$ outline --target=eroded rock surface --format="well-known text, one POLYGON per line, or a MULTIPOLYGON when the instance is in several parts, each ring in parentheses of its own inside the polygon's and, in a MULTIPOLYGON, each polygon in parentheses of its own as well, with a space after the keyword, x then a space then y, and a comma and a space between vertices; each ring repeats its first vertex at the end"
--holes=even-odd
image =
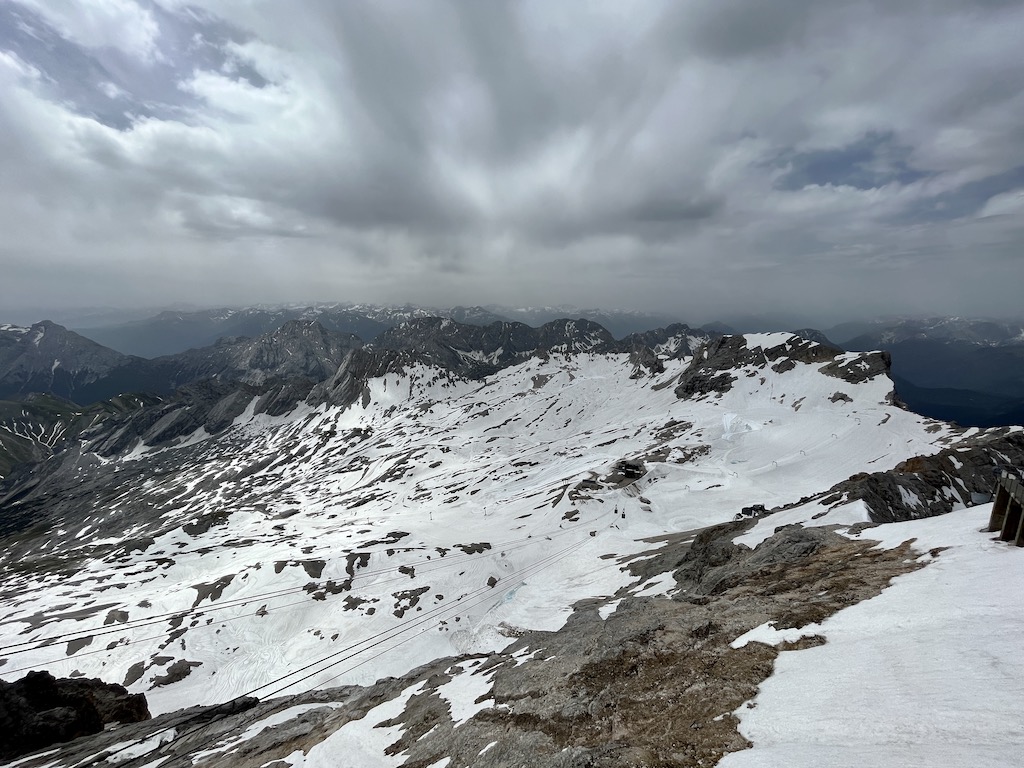
POLYGON ((907 544, 893 549, 876 549, 872 541, 854 541, 829 530, 786 526, 753 550, 731 540, 753 523, 741 521, 690 534, 661 537, 649 555, 621 565, 641 581, 672 571, 677 585, 667 597, 629 597, 623 589, 613 607, 595 599, 579 604, 565 626, 556 632, 526 632, 500 653, 445 658, 367 687, 349 686, 259 702, 248 698, 214 708, 193 708, 99 734, 26 762, 22 766, 69 766, 89 756, 138 767, 158 759, 163 768, 198 765, 239 767, 279 765, 296 752, 345 755, 344 727, 369 717, 361 726, 385 728, 386 753, 404 759, 401 765, 422 768, 449 757, 450 764, 497 768, 511 765, 550 766, 712 766, 723 754, 749 746, 738 731, 734 712, 755 696, 760 683, 771 674, 776 654, 828 641, 813 633, 792 644, 775 647, 755 642, 734 649, 734 639, 767 621, 782 629, 818 623, 842 608, 878 594, 894 576, 921 567, 907 544), (449 684, 460 684, 465 695, 453 708, 449 684))
POLYGON ((0 759, 8 759, 86 735, 100 733, 108 723, 137 723, 151 717, 143 694, 129 694, 125 688, 96 679, 56 679, 46 671, 29 672, 24 678, 12 683, 0 682, 0 759))
POLYGON ((1001 428, 959 441, 955 447, 947 448, 934 455, 914 457, 898 464, 892 471, 854 475, 821 495, 821 504, 842 504, 861 499, 866 505, 872 520, 880 523, 901 521, 945 514, 959 507, 971 506, 991 493, 999 473, 1003 468, 1024 466, 1024 432, 1001 428))

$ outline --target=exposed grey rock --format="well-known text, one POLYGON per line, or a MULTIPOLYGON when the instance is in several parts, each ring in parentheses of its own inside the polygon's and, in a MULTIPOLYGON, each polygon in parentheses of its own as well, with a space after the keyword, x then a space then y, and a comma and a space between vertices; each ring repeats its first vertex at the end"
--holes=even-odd
POLYGON ((876 522, 892 522, 946 514, 956 508, 973 505, 972 494, 987 495, 991 493, 1001 469, 1011 466, 1024 466, 1024 433, 1003 428, 989 431, 957 443, 956 447, 947 448, 934 455, 914 457, 897 465, 891 472, 861 473, 839 483, 817 497, 824 506, 842 504, 861 499, 868 508, 871 519, 876 522))
POLYGON ((823 643, 827 638, 813 636, 775 648, 757 642, 733 649, 732 640, 768 620, 781 628, 818 623, 841 608, 878 594, 895 575, 919 568, 907 546, 877 550, 872 541, 854 541, 825 529, 785 528, 753 550, 730 542, 750 521, 706 529, 688 546, 689 534, 665 542, 659 554, 622 566, 646 579, 653 574, 652 563, 676 572, 678 590, 674 597, 634 598, 621 591, 617 609, 604 620, 598 615, 599 600, 580 603, 563 628, 555 632, 525 632, 502 652, 437 659, 404 675, 364 687, 349 686, 258 702, 247 698, 216 708, 193 708, 80 739, 55 753, 27 759, 23 768, 74 765, 87 758, 117 760, 130 768, 160 759, 162 768, 191 767, 201 753, 208 767, 252 768, 277 764, 296 751, 308 752, 348 723, 367 717, 372 709, 405 693, 408 699, 394 718, 366 724, 398 728, 394 742, 384 750, 405 766, 422 768, 449 757, 450 764, 497 768, 526 764, 537 768, 713 765, 723 754, 748 747, 732 712, 755 695, 779 652, 823 643), (457 725, 439 688, 462 674, 475 676, 485 691, 468 720, 457 725), (239 743, 237 737, 268 717, 300 705, 306 706, 295 714, 239 743), (166 744, 153 737, 172 731, 166 744))
POLYGON ((674 391, 678 398, 698 397, 718 392, 726 392, 730 390, 736 377, 727 371, 753 362, 754 358, 751 350, 747 348, 746 340, 741 336, 723 336, 708 341, 695 352, 693 361, 682 374, 674 391))
MULTIPOLYGON (((783 342, 768 348, 759 347, 749 348, 745 336, 733 335, 711 339, 694 352, 693 361, 680 377, 674 391, 679 398, 699 397, 729 391, 736 377, 728 372, 746 366, 763 367, 770 366, 777 372, 783 372, 793 369, 798 363, 827 364, 819 370, 830 375, 845 373, 846 368, 836 360, 837 355, 842 355, 841 350, 790 334, 783 342)), ((858 375, 871 378, 858 368, 858 375)), ((874 369, 873 363, 867 367, 874 369)))
POLYGON ((824 374, 836 377, 850 383, 855 384, 870 380, 879 375, 888 375, 891 368, 891 355, 887 352, 873 352, 846 359, 837 359, 824 366, 819 370, 824 374))
POLYGON ((628 349, 630 356, 630 362, 634 369, 634 378, 649 374, 655 374, 664 372, 663 360, 682 359, 693 354, 695 350, 694 340, 707 340, 716 335, 706 331, 690 328, 686 325, 677 323, 664 328, 631 334, 623 339, 620 344, 628 349))
POLYGON ((346 407, 354 403, 361 402, 365 405, 369 398, 368 380, 392 372, 401 371, 416 362, 410 353, 394 350, 378 350, 371 348, 364 348, 353 351, 345 358, 335 373, 326 381, 314 387, 306 399, 312 405, 326 403, 333 406, 346 407))
POLYGON ((427 317, 411 320, 382 333, 372 344, 349 355, 330 379, 313 389, 307 400, 312 406, 323 402, 343 407, 364 399, 367 380, 393 372, 404 371, 416 363, 437 368, 439 376, 479 379, 509 366, 521 363, 530 357, 554 352, 567 354, 594 353, 598 354, 627 351, 627 347, 615 341, 609 332, 595 323, 585 320, 557 320, 536 328, 513 322, 496 322, 484 327, 464 325, 447 318, 427 317))
POLYGON ((47 672, 30 672, 14 683, 0 682, 0 759, 9 759, 73 739, 102 731, 106 723, 137 723, 151 717, 143 694, 130 694, 120 685, 105 683, 97 679, 57 679, 47 672))
POLYGON ((156 372, 153 377, 168 381, 171 388, 208 378, 212 378, 258 386, 272 379, 305 378, 315 381, 323 381, 332 375, 349 352, 363 345, 358 337, 329 330, 316 321, 295 319, 287 322, 277 330, 255 338, 225 338, 210 346, 152 360, 147 363, 156 372))
POLYGON ((0 399, 32 392, 47 392, 78 402, 89 402, 82 399, 82 394, 100 381, 111 376, 131 363, 139 360, 107 348, 50 321, 43 321, 25 329, 0 329, 0 399))
POLYGON ((556 320, 537 328, 514 322, 497 322, 485 327, 467 326, 445 318, 420 318, 403 324, 381 334, 373 343, 374 349, 406 352, 419 362, 438 366, 468 378, 478 378, 519 362, 538 352, 589 353, 617 352, 621 347, 606 329, 595 323, 585 320, 556 320))
POLYGON ((291 412, 297 405, 305 400, 315 385, 313 380, 303 377, 294 377, 284 380, 270 380, 264 382, 263 391, 254 407, 254 414, 260 414, 265 413, 271 416, 280 416, 291 412))

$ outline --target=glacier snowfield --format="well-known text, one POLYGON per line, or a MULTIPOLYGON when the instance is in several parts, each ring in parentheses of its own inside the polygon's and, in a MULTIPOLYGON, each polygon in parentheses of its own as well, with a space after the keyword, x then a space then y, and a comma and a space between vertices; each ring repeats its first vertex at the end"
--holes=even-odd
MULTIPOLYGON (((439 657, 500 649, 524 629, 559 629, 580 599, 606 599, 602 617, 616 610, 611 597, 622 587, 637 595, 667 594, 674 587, 671 577, 637 581, 622 563, 658 548, 659 538, 730 520, 746 505, 791 505, 859 472, 885 471, 911 456, 933 453, 960 440, 964 432, 891 405, 892 382, 882 375, 856 385, 820 373, 821 364, 798 363, 786 372, 755 364, 735 370, 731 391, 682 401, 672 387, 690 360, 665 360, 663 374, 634 369, 627 355, 555 355, 531 359, 480 381, 465 381, 423 365, 371 380, 365 398, 346 409, 302 406, 284 418, 243 414, 228 431, 212 437, 201 430, 179 446, 157 450, 140 447, 113 462, 125 479, 112 498, 99 499, 62 524, 32 562, 4 563, 0 627, 0 675, 10 680, 40 667, 61 676, 98 677, 146 694, 154 714, 249 694, 264 697, 344 684, 368 684, 439 657), (637 479, 621 471, 621 460, 644 462, 645 473, 637 479)), ((902 578, 883 595, 829 619, 840 641, 790 655, 741 722, 756 749, 728 757, 722 765, 779 765, 788 737, 779 736, 779 717, 797 717, 840 733, 828 710, 877 706, 871 695, 854 696, 852 673, 816 686, 808 682, 823 665, 846 665, 843 648, 864 643, 864 633, 922 643, 927 638, 884 623, 901 613, 909 625, 938 587, 923 587, 945 559, 902 578)), ((940 519, 883 526, 884 538, 897 543, 919 535, 927 548, 977 536, 985 508, 976 508, 951 525, 940 519)), ((860 502, 823 507, 813 502, 762 520, 744 542, 754 546, 782 523, 851 524, 869 519, 860 502)), ((453 711, 480 694, 468 678, 451 692, 453 711)), ((1002 669, 993 661, 987 669, 1019 692, 1024 669, 1002 669)), ((783 344, 788 336, 748 336, 749 347, 783 344)), ((855 663, 881 674, 869 651, 858 651, 855 663)), ((968 570, 979 567, 979 543, 961 558, 968 570)), ((986 591, 974 586, 961 597, 977 606, 986 591)), ((947 589, 957 589, 956 557, 950 559, 947 589)), ((936 637, 956 632, 948 625, 932 627, 936 637)), ((934 680, 934 668, 907 673, 934 680)))
MULTIPOLYGON (((578 599, 610 594, 628 582, 615 560, 651 548, 643 539, 729 520, 747 504, 778 506, 825 489, 859 471, 886 470, 908 456, 936 451, 952 433, 887 403, 892 384, 883 376, 857 386, 820 373, 812 363, 781 374, 761 365, 739 370, 731 392, 679 401, 671 386, 687 361, 668 361, 664 374, 635 377, 625 355, 578 355, 529 360, 480 382, 459 380, 425 366, 371 381, 367 398, 345 410, 303 407, 285 418, 243 415, 229 432, 211 438, 200 431, 180 447, 137 451, 120 460, 129 478, 115 499, 90 510, 44 554, 81 553, 127 540, 144 542, 85 562, 71 578, 32 573, 7 579, 2 647, 75 633, 72 641, 13 655, 0 671, 43 666, 55 674, 97 676, 146 692, 154 712, 230 699, 264 684, 341 648, 346 659, 289 688, 290 693, 329 682, 366 683, 444 654, 499 648, 512 628, 557 629, 578 599), (615 464, 622 459, 644 460, 648 473, 634 482, 616 476, 615 464), (153 687, 174 664, 189 664, 187 677, 153 687), (122 509, 152 508, 147 517, 124 528, 122 509)), ((862 510, 841 509, 837 522, 866 519, 862 510)), ((779 337, 749 343, 778 344, 779 337)))

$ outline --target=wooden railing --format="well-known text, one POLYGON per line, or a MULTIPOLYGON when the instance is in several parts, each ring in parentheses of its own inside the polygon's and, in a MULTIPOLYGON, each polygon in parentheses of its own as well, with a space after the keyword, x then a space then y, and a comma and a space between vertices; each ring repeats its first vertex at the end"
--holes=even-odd
POLYGON ((988 527, 989 532, 998 531, 1000 540, 1014 543, 1018 546, 1024 546, 1024 482, 1017 473, 1003 471, 998 479, 995 492, 995 497, 988 527))

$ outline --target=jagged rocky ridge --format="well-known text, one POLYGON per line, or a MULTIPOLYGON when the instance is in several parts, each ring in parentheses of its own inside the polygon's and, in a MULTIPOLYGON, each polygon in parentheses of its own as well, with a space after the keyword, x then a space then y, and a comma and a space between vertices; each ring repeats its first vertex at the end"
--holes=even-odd
POLYGON ((437 308, 413 306, 383 306, 368 304, 321 304, 312 306, 225 308, 187 312, 164 312, 152 318, 108 327, 77 328, 83 335, 122 352, 147 357, 176 354, 187 349, 209 346, 224 336, 243 336, 254 337, 271 332, 290 320, 316 321, 329 330, 355 334, 368 343, 387 329, 416 318, 444 317, 466 325, 486 326, 496 322, 521 322, 531 326, 539 326, 564 317, 583 318, 601 324, 619 338, 637 331, 671 324, 677 319, 652 313, 561 307, 528 308, 464 306, 437 308))
POLYGON ((347 358, 333 377, 314 389, 307 401, 311 405, 325 403, 343 408, 363 397, 366 381, 417 364, 430 365, 457 377, 479 379, 532 357, 553 354, 604 354, 629 353, 634 366, 659 370, 659 358, 680 359, 691 354, 697 345, 710 336, 681 324, 658 330, 629 336, 617 342, 603 326, 587 320, 556 320, 537 328, 514 322, 497 322, 485 327, 464 325, 446 318, 418 318, 404 323, 383 333, 370 345, 347 358))
MULTIPOLYGON (((878 432, 899 421, 912 437, 913 451, 969 448, 963 434, 943 424, 928 425, 895 407, 884 379, 886 357, 841 354, 789 335, 714 338, 693 350, 685 332, 618 346, 587 324, 566 322, 544 334, 527 334, 513 324, 479 332, 436 321, 418 321, 396 330, 392 341, 350 352, 334 377, 305 391, 278 398, 280 421, 263 428, 250 419, 263 394, 244 385, 209 391, 200 398, 214 405, 192 421, 172 411, 141 409, 150 422, 118 422, 118 431, 103 423, 60 458, 4 486, 3 521, 24 517, 16 536, 5 541, 4 565, 19 567, 29 580, 34 570, 50 569, 63 580, 92 561, 114 569, 116 563, 149 563, 139 573, 173 572, 178 552, 221 553, 291 537, 296 552, 273 562, 274 573, 300 570, 309 578, 307 599, 333 607, 343 600, 364 621, 390 612, 400 620, 426 607, 418 603, 450 591, 422 581, 424 562, 418 551, 432 547, 412 518, 397 524, 383 538, 368 515, 361 531, 356 519, 366 509, 400 509, 411 501, 438 514, 449 504, 470 523, 493 484, 510 489, 492 498, 514 508, 516 518, 536 516, 549 532, 576 522, 604 535, 613 498, 634 521, 656 512, 663 515, 676 495, 707 494, 710 499, 743 468, 742 441, 790 417, 797 420, 816 408, 836 432, 819 450, 833 459, 843 458, 840 434, 859 435, 860 419, 879 418, 878 432), (352 584, 374 554, 403 563, 410 587, 393 592, 394 603, 352 584), (335 535, 348 524, 321 519, 352 518, 353 535, 368 534, 350 545, 344 582, 329 569, 338 552, 319 552, 315 533, 335 535), (601 420, 585 421, 597 396, 601 411, 614 407, 629 417, 608 435, 592 434, 601 420), (516 505, 507 502, 518 483, 547 475, 564 460, 558 482, 539 485, 516 505), (211 410, 231 396, 234 405, 224 411, 225 429, 212 433, 203 426, 211 410), (657 495, 672 473, 694 465, 711 478, 699 482, 700 471, 657 495), (163 422, 168 440, 147 451, 138 438, 163 422), (467 473, 459 459, 466 446, 479 446, 465 456, 481 467, 479 478, 457 479, 467 473), (700 463, 713 446, 722 452, 721 467, 700 463), (529 426, 546 418, 551 429, 531 439, 529 426), (607 401, 618 389, 628 409, 607 401), (622 477, 621 466, 637 467, 634 477, 622 477), (444 410, 460 396, 462 405, 450 414, 444 410), (450 422, 456 427, 447 433, 433 430, 450 422), (253 443, 265 438, 269 443, 262 452, 253 443), (506 443, 509 452, 485 453, 506 443), (437 466, 437 481, 426 474, 437 466), (803 389, 812 378, 816 389, 803 389)), ((525 700, 561 707, 564 723, 542 708, 502 726, 531 748, 545 739, 585 761, 684 760, 641 727, 624 736, 610 713, 574 712, 571 693, 559 692, 546 680, 552 699, 528 694, 525 700)), ((726 571, 714 570, 734 559, 738 551, 722 538, 699 539, 693 559, 666 542, 660 566, 636 565, 633 573, 679 570, 675 578, 701 598, 740 586, 726 571)), ((168 647, 141 654, 124 677, 126 684, 176 685, 191 674, 208 674, 213 663, 190 656, 193 641, 176 628, 168 647)), ((483 584, 514 594, 490 544, 467 536, 456 544, 465 557, 487 561, 483 584)), ((214 602, 265 563, 235 565, 217 579, 193 584, 197 603, 214 602)), ((478 654, 431 664, 425 690, 442 686, 446 677, 468 681, 450 665, 471 676, 482 663, 478 654)), ((145 605, 117 607, 117 591, 101 596, 89 615, 116 625, 145 605)), ((370 689, 357 715, 408 688, 405 677, 370 689)), ((709 726, 708 750, 722 750, 740 744, 725 726, 709 726)), ((425 714, 409 716, 414 736, 439 718, 435 706, 424 702, 425 714)), ((463 749, 440 732, 424 741, 423 764, 432 749, 463 749)), ((764 480, 768 464, 749 473, 760 478, 750 492, 794 493, 764 480)), ((820 555, 817 545, 783 535, 762 552, 780 544, 820 555)), ((566 654, 572 642, 591 642, 575 618, 565 629, 566 654)), ((327 733, 310 726, 313 714, 298 723, 308 746, 327 733)), ((633 626, 624 637, 606 636, 611 648, 637 641, 633 626)), ((1008 455, 999 442, 1017 433, 987 434, 995 451, 1008 455)), ((665 648, 656 644, 646 663, 654 669, 665 648)), ((833 484, 847 475, 833 468, 821 484, 833 484)), ((580 655, 577 677, 593 659, 592 652, 580 655)), ((2 596, 9 601, 19 590, 12 579, 2 596)), ((749 503, 740 484, 729 499, 749 503)), ((772 562, 751 556, 750 564, 768 568, 772 562)), ((67 648, 72 664, 81 648, 67 648)), ((505 638, 524 631, 509 625, 505 638)), ((469 736, 475 728, 458 728, 460 736, 469 736)), ((317 702, 316 695, 290 704, 317 702)), ((632 600, 620 590, 626 609, 632 600)))
POLYGON ((17 463, 45 460, 88 429, 89 450, 103 456, 114 455, 140 437, 148 445, 165 444, 202 427, 213 433, 223 430, 255 396, 261 396, 255 412, 279 416, 308 395, 314 384, 331 376, 348 353, 362 345, 356 336, 329 331, 315 321, 294 320, 259 338, 225 338, 212 346, 152 360, 128 357, 105 349, 50 322, 0 333, 0 343, 7 355, 6 375, 0 367, 0 391, 16 399, 0 400, 0 477, 6 476, 17 463), (92 436, 103 434, 98 443, 92 436))
POLYGON ((210 378, 258 386, 271 378, 284 379, 301 376, 319 382, 332 374, 347 353, 363 344, 357 336, 328 330, 313 320, 291 320, 277 329, 255 338, 226 336, 210 346, 150 360, 118 353, 49 321, 38 323, 29 328, 0 327, 0 398, 24 395, 34 392, 49 393, 72 401, 82 406, 126 392, 145 392, 158 395, 169 395, 183 385, 210 378))

